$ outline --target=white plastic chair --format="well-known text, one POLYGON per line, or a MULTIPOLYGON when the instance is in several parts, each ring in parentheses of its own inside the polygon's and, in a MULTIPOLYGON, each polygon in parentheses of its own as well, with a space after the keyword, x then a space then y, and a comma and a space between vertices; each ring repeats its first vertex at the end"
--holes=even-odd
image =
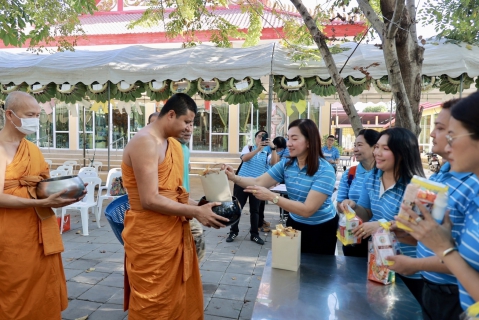
POLYGON ((73 166, 72 166, 60 165, 62 166, 58 166, 56 170, 62 170, 66 171, 65 177, 67 175, 72 175, 73 173, 73 166))
POLYGON ((63 164, 63 166, 72 166, 73 170, 74 169, 78 166, 79 166, 77 162, 78 161, 70 160, 69 161, 65 161, 63 164))
POLYGON ((88 217, 89 209, 92 208, 95 215, 98 228, 101 228, 100 223, 100 216, 97 210, 97 197, 95 197, 95 188, 101 185, 101 179, 97 177, 88 177, 81 180, 88 184, 86 188, 87 188, 87 194, 81 201, 62 208, 61 219, 61 226, 60 230, 63 230, 63 223, 66 210, 79 210, 81 213, 81 217, 83 233, 83 236, 88 236, 88 221, 89 221, 88 217))
POLYGON ((52 160, 48 159, 45 159, 45 161, 49 166, 49 170, 51 170, 52 162, 53 164, 52 160))
POLYGON ((113 182, 117 177, 121 177, 122 173, 121 168, 112 168, 108 173, 106 184, 106 185, 101 187, 98 191, 98 211, 101 215, 102 211, 103 201, 106 200, 112 200, 116 199, 122 195, 116 196, 111 196, 110 192, 112 187, 113 182))
POLYGON ((94 161, 92 164, 92 166, 98 171, 96 172, 101 171, 102 165, 103 165, 102 162, 98 161, 94 161))
POLYGON ((50 177, 52 178, 61 176, 65 176, 66 175, 66 171, 64 170, 51 170, 50 173, 50 177))
POLYGON ((89 176, 98 177, 98 173, 96 169, 97 168, 91 167, 83 167, 81 168, 80 169, 78 175, 79 176, 81 177, 82 175, 85 176, 89 176), (94 174, 94 175, 91 174, 95 173, 94 174))

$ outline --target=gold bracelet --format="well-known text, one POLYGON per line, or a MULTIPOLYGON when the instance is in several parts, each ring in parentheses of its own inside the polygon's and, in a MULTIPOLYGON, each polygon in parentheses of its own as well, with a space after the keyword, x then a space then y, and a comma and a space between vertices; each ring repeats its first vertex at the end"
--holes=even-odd
MULTIPOLYGON (((449 254, 454 251, 458 251, 458 248, 456 247, 453 247, 449 248, 443 251, 443 255, 442 253, 443 258, 447 256, 449 254)), ((441 263, 445 263, 443 262, 445 261, 441 260, 440 259, 441 263)))

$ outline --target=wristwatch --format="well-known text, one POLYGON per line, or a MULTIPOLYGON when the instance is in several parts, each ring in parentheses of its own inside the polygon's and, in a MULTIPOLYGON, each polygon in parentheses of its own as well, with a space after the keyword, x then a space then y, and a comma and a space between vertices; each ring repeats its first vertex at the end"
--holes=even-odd
POLYGON ((276 147, 271 148, 272 151, 274 151, 278 148, 276 147))
POLYGON ((273 204, 277 204, 279 200, 280 196, 281 195, 276 195, 273 199, 273 201, 272 199, 273 204))

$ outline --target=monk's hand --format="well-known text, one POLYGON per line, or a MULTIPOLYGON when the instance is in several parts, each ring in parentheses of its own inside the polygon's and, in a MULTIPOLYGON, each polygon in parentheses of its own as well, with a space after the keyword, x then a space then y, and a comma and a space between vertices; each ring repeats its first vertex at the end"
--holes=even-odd
POLYGON ((80 201, 85 197, 86 193, 86 189, 85 189, 80 197, 76 198, 68 198, 62 197, 64 194, 68 192, 68 190, 64 190, 57 193, 53 194, 47 198, 39 201, 42 201, 42 206, 45 207, 58 208, 62 207, 67 206, 76 202, 80 201))
POLYGON ((212 207, 217 206, 222 204, 219 202, 213 202, 197 207, 198 209, 194 217, 204 226, 211 227, 218 229, 226 226, 221 223, 223 222, 229 222, 229 219, 220 216, 216 214, 212 211, 212 207))
POLYGON ((221 170, 224 170, 226 175, 227 175, 228 180, 233 181, 235 180, 235 176, 236 176, 234 168, 228 165, 222 163, 221 170))

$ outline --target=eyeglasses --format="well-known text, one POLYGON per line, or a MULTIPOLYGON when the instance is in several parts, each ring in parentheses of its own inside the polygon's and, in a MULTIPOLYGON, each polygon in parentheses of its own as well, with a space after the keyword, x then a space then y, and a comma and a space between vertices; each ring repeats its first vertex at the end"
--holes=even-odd
POLYGON ((473 135, 475 133, 465 133, 467 134, 462 134, 454 136, 449 135, 451 134, 446 135, 446 139, 448 144, 451 148, 452 145, 452 141, 453 143, 454 139, 461 137, 473 135))

